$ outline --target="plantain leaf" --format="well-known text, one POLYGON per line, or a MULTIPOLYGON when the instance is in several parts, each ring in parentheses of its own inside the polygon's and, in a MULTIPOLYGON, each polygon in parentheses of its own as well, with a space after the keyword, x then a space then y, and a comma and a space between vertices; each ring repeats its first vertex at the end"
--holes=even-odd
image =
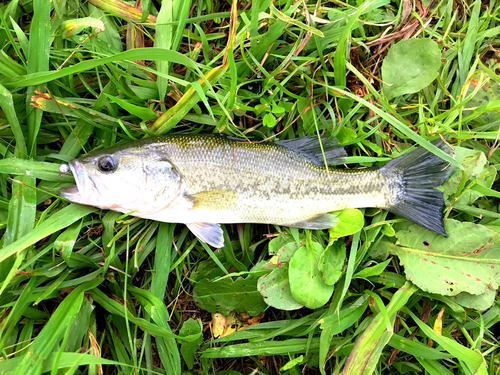
POLYGON ((275 269, 270 273, 261 277, 258 282, 257 288, 268 305, 279 309, 288 310, 295 310, 304 307, 294 299, 291 292, 289 277, 289 267, 288 263, 284 263, 280 267, 275 269))
POLYGON ((464 292, 475 295, 481 295, 489 290, 496 290, 500 282, 500 234, 488 227, 468 222, 460 222, 448 219, 445 224, 448 238, 414 225, 409 226, 407 230, 400 230, 395 233, 399 241, 398 245, 383 240, 381 246, 388 248, 391 253, 398 256, 401 264, 405 266, 406 278, 427 292, 451 296, 464 292))
POLYGON ((320 307, 327 303, 333 293, 334 286, 326 285, 323 279, 323 275, 318 266, 320 257, 323 251, 323 247, 319 243, 313 242, 306 242, 306 246, 300 247, 293 256, 290 262, 289 276, 292 295, 296 301, 311 309, 320 307))
POLYGON ((438 72, 441 66, 441 53, 436 43, 429 39, 414 39, 402 40, 391 47, 382 64, 382 80, 384 81, 383 90, 385 96, 389 99, 402 95, 410 93, 414 93, 428 86, 438 76, 438 72))

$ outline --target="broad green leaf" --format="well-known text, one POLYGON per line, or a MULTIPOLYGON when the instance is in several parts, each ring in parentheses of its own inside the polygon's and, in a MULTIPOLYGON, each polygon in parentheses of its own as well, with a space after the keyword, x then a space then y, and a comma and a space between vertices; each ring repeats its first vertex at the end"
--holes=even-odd
POLYGON ((10 127, 13 133, 16 143, 15 156, 19 157, 24 159, 28 157, 28 153, 26 145, 25 137, 19 122, 14 105, 12 95, 6 88, 0 85, 0 105, 6 117, 10 124, 10 127))
POLYGON ((385 96, 389 99, 402 95, 417 92, 430 84, 437 78, 439 70, 441 66, 441 53, 436 43, 430 39, 418 38, 413 38, 406 40, 402 40, 391 47, 382 64, 382 79, 384 83, 383 88, 385 96))
POLYGON ((339 220, 337 225, 334 227, 329 229, 330 236, 336 238, 342 237, 354 234, 362 229, 364 225, 364 215, 360 210, 356 209, 349 208, 333 213, 337 215, 339 220))
MULTIPOLYGON (((27 176, 21 176, 13 183, 12 190, 12 196, 9 203, 6 231, 2 239, 3 241, 4 249, 14 245, 32 232, 35 221, 36 205, 36 192, 33 187, 37 184, 35 178, 27 176)), ((23 260, 26 252, 22 253, 18 253, 18 257, 12 257, 0 262, 0 279, 3 283, 0 289, 0 296, 4 292, 11 279, 15 276, 15 272, 23 260)), ((0 247, 0 254, 3 252, 0 247)), ((10 255, 6 254, 6 258, 10 255)))
POLYGON ((452 372, 446 367, 442 365, 437 361, 435 360, 425 359, 421 357, 416 356, 416 358, 421 365, 422 365, 429 375, 453 375, 453 372, 452 372))
MULTIPOLYGON (((155 47, 171 50, 173 26, 172 23, 174 14, 173 11, 173 0, 166 0, 161 2, 161 6, 158 14, 156 31, 154 43, 155 47)), ((158 97, 160 101, 163 101, 166 95, 168 80, 163 76, 157 77, 158 97)), ((165 75, 168 75, 171 65, 169 61, 163 61, 159 60, 155 62, 157 70, 165 75)))
MULTIPOLYGON (((194 341, 188 342, 181 341, 181 346, 180 350, 183 358, 186 364, 191 371, 194 365, 194 354, 199 348, 203 340, 202 334, 200 337, 194 341)), ((179 336, 186 336, 198 334, 202 333, 202 328, 198 322, 191 318, 190 318, 184 322, 179 332, 179 336)))
POLYGON ((496 294, 496 290, 492 289, 488 289, 486 292, 478 295, 474 295, 466 292, 459 293, 458 295, 452 297, 455 302, 464 307, 477 310, 484 310, 488 309, 492 306, 495 301, 496 294))
POLYGON ((311 309, 320 307, 327 303, 333 292, 334 286, 326 285, 323 279, 323 275, 318 266, 321 255, 323 251, 323 247, 319 243, 313 242, 306 242, 306 246, 301 246, 293 256, 290 262, 289 274, 290 284, 292 295, 297 302, 311 309))
POLYGON ((345 242, 338 240, 334 242, 332 246, 327 247, 322 253, 320 257, 319 266, 318 264, 319 269, 323 274, 323 278, 324 282, 328 285, 334 285, 342 275, 342 271, 344 267, 346 259, 346 247, 345 242))
POLYGON ((289 268, 288 263, 284 263, 270 273, 261 277, 258 282, 257 287, 267 305, 278 309, 289 310, 295 310, 304 307, 294 299, 291 292, 289 278, 289 268))
POLYGON ((427 292, 451 296, 464 292, 476 295, 480 295, 491 289, 496 291, 500 282, 499 270, 500 266, 500 234, 484 226, 468 222, 460 222, 449 219, 445 222, 445 228, 450 237, 447 238, 413 224, 406 230, 400 230, 395 233, 400 242, 396 245, 384 240, 381 245, 389 248, 391 253, 398 256, 401 264, 405 266, 406 278, 427 292))
MULTIPOLYGON (((51 23, 50 18, 51 8, 51 4, 43 0, 33 0, 33 18, 30 23, 30 33, 27 63, 27 72, 33 74, 45 72, 49 70, 50 50, 53 39, 51 36, 51 23)), ((31 97, 36 88, 32 82, 27 89, 25 100, 25 106, 27 115, 26 122, 28 129, 28 151, 31 156, 35 156, 38 136, 40 130, 42 117, 42 111, 32 108, 31 103, 31 97)))
POLYGON ((193 290, 193 298, 197 306, 212 313, 219 312, 226 316, 233 310, 240 312, 247 312, 249 315, 254 316, 265 310, 267 306, 257 288, 258 278, 251 275, 245 279, 240 277, 234 281, 230 278, 226 278, 215 281, 207 279, 203 279, 198 281, 193 290))

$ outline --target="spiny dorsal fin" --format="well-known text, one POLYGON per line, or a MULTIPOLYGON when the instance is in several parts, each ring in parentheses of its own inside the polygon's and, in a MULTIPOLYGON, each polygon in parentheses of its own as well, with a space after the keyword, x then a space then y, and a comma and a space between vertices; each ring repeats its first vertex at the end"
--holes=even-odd
MULTIPOLYGON (((318 166, 324 166, 324 160, 318 136, 314 135, 293 139, 276 141, 275 143, 298 153, 306 157, 309 161, 318 166)), ((331 136, 322 136, 320 137, 327 165, 339 164, 343 162, 347 156, 347 154, 336 138, 331 136)))

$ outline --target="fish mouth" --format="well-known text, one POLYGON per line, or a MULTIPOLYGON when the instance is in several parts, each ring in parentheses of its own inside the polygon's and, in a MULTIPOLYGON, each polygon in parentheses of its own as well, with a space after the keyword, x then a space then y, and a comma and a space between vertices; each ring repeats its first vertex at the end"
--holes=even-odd
POLYGON ((90 199, 95 186, 93 182, 85 172, 83 165, 77 160, 73 160, 69 162, 69 167, 75 179, 76 185, 61 188, 59 191, 61 197, 68 200, 72 202, 83 204, 89 204, 90 199))

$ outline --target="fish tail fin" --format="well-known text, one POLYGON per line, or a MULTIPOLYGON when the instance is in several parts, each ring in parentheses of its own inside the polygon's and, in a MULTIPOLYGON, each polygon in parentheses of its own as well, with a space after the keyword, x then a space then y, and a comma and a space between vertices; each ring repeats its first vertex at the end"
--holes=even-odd
MULTIPOLYGON (((443 210, 445 206, 442 192, 434 188, 441 185, 454 171, 451 164, 423 148, 418 148, 387 163, 380 170, 386 179, 391 193, 390 201, 386 209, 415 223, 422 227, 447 237, 442 220, 443 210)), ((436 146, 452 156, 453 151, 449 145, 439 138, 431 142, 436 146)))

